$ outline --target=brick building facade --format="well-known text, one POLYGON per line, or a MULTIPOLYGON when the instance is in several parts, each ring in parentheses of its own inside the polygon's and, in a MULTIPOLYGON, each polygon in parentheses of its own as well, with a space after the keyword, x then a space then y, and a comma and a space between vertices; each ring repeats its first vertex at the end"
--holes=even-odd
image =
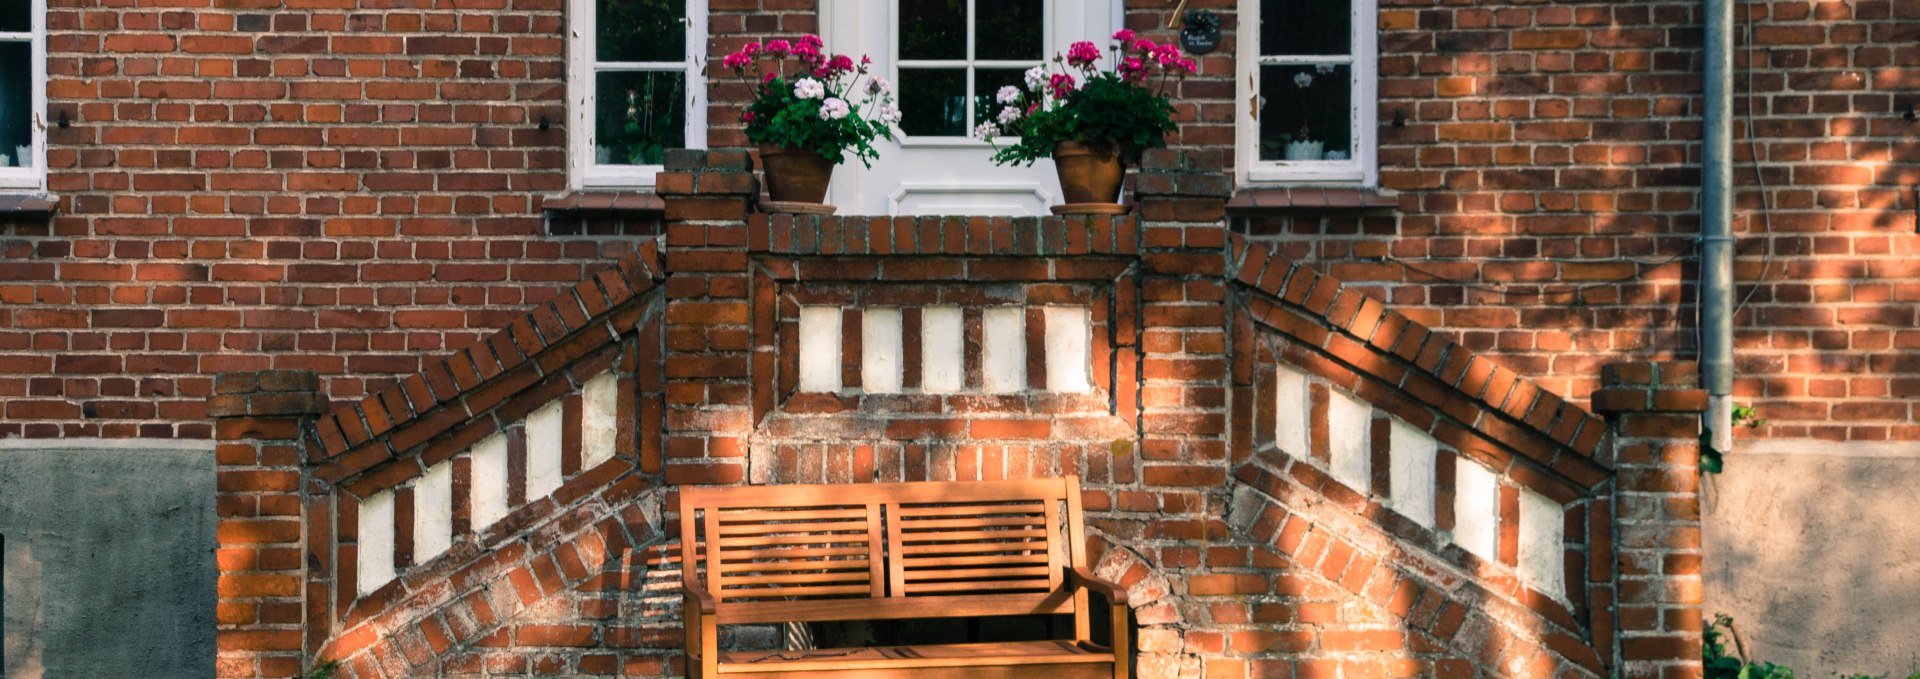
MULTIPOLYGON (((544 0, 449 4, 248 1, 127 6, 50 3, 44 8, 43 192, 9 198, 0 254, 0 437, 215 440, 220 473, 219 676, 292 676, 322 657, 341 657, 354 677, 495 673, 642 675, 677 673, 677 599, 669 597, 672 491, 676 485, 1075 475, 1085 479, 1103 570, 1134 589, 1142 676, 1685 676, 1697 671, 1703 556, 1694 448, 1697 266, 1702 51, 1697 3, 1356 2, 1373 21, 1373 119, 1354 138, 1378 154, 1357 182, 1249 180, 1241 43, 1247 2, 1188 2, 1220 14, 1225 40, 1179 88, 1180 131, 1136 173, 1132 215, 1108 220, 762 215, 735 111, 745 91, 719 78, 718 58, 749 40, 830 29, 810 0, 694 1, 710 81, 690 78, 708 152, 669 153, 646 188, 583 185, 573 138, 595 123, 568 102, 582 74, 577 16, 594 4, 544 0), (951 320, 963 365, 955 395, 928 395, 924 356, 932 316, 951 320), (806 327, 829 327, 815 309, 833 309, 841 371, 832 389, 803 389, 806 327), (1431 452, 1430 519, 1408 518, 1397 444, 1431 452), (902 397, 866 393, 866 337, 898 342, 902 397), (1523 508, 1561 508, 1554 558, 1525 559, 1523 508), (1013 341, 1023 353, 1014 388, 994 388, 986 351, 1013 341), (1061 394, 1045 356, 1084 351, 1084 386, 1061 394), (432 497, 446 505, 446 545, 412 534, 432 497), (1456 511, 1492 511, 1480 552, 1456 511), (505 474, 477 520, 479 467, 505 474), (1086 346, 1050 344, 1049 327, 1083 327, 1086 346), (1357 428, 1370 448, 1339 452, 1357 428), (364 543, 393 553, 367 562, 364 543)), ((1736 397, 1767 420, 1744 439, 1788 446, 1915 442, 1916 184, 1920 184, 1920 5, 1894 0, 1742 3, 1736 160, 1739 266, 1736 397)), ((1125 2, 1122 25, 1167 40, 1173 3, 1125 2)))

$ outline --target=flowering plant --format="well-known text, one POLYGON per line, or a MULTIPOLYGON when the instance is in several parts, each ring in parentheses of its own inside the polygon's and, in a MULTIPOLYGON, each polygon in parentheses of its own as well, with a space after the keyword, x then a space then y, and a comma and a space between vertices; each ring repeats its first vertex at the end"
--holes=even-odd
POLYGON ((1073 43, 1064 56, 1056 55, 1052 67, 1038 65, 1025 73, 1024 88, 1009 85, 999 89, 994 100, 1001 106, 993 121, 983 123, 974 130, 974 137, 991 142, 1000 135, 1018 135, 1019 141, 1003 148, 997 145, 993 160, 998 164, 1031 163, 1051 156, 1058 142, 1077 142, 1116 147, 1123 162, 1136 163, 1143 150, 1165 146, 1164 135, 1178 128, 1172 121, 1173 108, 1167 95, 1179 79, 1196 71, 1193 59, 1182 56, 1175 43, 1158 44, 1124 29, 1115 33, 1109 46, 1114 65, 1113 70, 1101 70, 1102 50, 1092 42, 1073 43))
POLYGON ((751 41, 722 61, 740 77, 751 78, 756 89, 754 99, 741 116, 747 137, 753 142, 816 152, 838 165, 849 149, 864 163, 879 156, 872 146, 874 138, 894 139, 893 130, 901 115, 889 82, 868 72, 871 59, 862 55, 857 65, 851 56, 825 53, 819 37, 805 34, 795 40, 773 39, 763 44, 751 41))

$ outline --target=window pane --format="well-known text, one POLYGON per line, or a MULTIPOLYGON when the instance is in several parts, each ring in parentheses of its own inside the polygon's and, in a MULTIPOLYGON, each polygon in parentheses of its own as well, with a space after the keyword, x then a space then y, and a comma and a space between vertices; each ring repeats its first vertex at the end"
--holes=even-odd
POLYGON ((899 0, 899 25, 900 59, 966 59, 966 0, 899 0))
POLYGON ((597 61, 620 61, 683 62, 686 58, 685 0, 596 0, 597 61))
POLYGON ((6 166, 29 166, 32 162, 32 91, 31 46, 25 42, 0 42, 0 156, 6 156, 6 166))
POLYGON ((978 69, 975 74, 975 118, 977 122, 993 121, 999 124, 997 115, 1003 107, 996 99, 998 91, 1004 86, 1012 86, 1024 89, 1024 69, 978 69))
POLYGON ((685 119, 686 97, 683 72, 600 72, 596 76, 595 147, 596 163, 606 165, 657 165, 662 163, 665 149, 685 148, 685 119))
POLYGON ((1044 3, 1039 0, 976 0, 976 58, 986 60, 1040 60, 1045 58, 1042 32, 1045 24, 1044 3))
POLYGON ((1351 71, 1349 65, 1313 65, 1263 66, 1261 70, 1260 143, 1259 156, 1260 160, 1336 160, 1350 158, 1354 144, 1351 120, 1351 71))
POLYGON ((0 0, 0 31, 9 32, 31 32, 31 3, 27 0, 0 0))
POLYGON ((1349 2, 1322 0, 1263 0, 1261 7, 1260 53, 1264 55, 1344 55, 1350 52, 1352 12, 1349 2))
POLYGON ((966 69, 902 69, 900 73, 899 93, 902 116, 901 129, 910 135, 931 136, 964 136, 968 133, 966 111, 966 69))

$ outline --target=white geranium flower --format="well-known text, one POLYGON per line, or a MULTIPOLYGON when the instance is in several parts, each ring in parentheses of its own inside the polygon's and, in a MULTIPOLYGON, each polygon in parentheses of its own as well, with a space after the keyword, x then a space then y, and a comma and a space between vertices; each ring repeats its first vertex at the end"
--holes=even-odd
POLYGON ((822 103, 819 116, 824 120, 836 120, 844 118, 850 113, 850 107, 845 101, 838 98, 828 97, 822 103))
POLYGON ((1313 75, 1302 71, 1294 76, 1293 81, 1296 87, 1303 88, 1310 86, 1313 80, 1313 75))
POLYGON ((1012 106, 1002 107, 996 118, 1000 125, 1010 125, 1019 119, 1022 116, 1020 110, 1012 106))
POLYGON ((1019 100, 1020 94, 1019 89, 1010 85, 1001 87, 998 91, 996 97, 997 102, 1003 104, 1013 104, 1019 100))
POLYGON ((890 82, 884 78, 875 76, 869 80, 867 86, 867 93, 871 95, 879 95, 889 93, 891 90, 890 82))
POLYGON ((1317 64, 1315 68, 1317 73, 1324 74, 1330 74, 1334 72, 1336 68, 1334 64, 1326 63, 1317 64))
POLYGON ((794 95, 801 99, 818 99, 824 96, 825 92, 824 85, 819 81, 812 78, 802 78, 794 84, 794 95))
POLYGON ((1046 70, 1043 66, 1036 66, 1025 72, 1024 77, 1025 83, 1029 91, 1039 91, 1046 85, 1048 80, 1046 70))
POLYGON ((989 122, 985 122, 977 126, 974 131, 972 136, 977 139, 990 141, 1001 132, 995 124, 989 122))
POLYGON ((897 104, 889 103, 879 111, 879 119, 884 123, 890 125, 897 124, 901 118, 901 112, 897 104))

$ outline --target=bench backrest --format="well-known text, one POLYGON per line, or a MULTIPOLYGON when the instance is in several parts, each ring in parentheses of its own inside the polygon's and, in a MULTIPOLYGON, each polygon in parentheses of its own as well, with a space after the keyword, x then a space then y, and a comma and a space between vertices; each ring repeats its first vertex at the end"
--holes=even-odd
POLYGON ((761 486, 681 489, 682 564, 695 564, 705 577, 696 581, 718 601, 720 621, 726 624, 796 620, 878 619, 1076 612, 1075 599, 1062 593, 1063 566, 1085 565, 1083 524, 1077 477, 1053 479, 983 482, 761 486))

